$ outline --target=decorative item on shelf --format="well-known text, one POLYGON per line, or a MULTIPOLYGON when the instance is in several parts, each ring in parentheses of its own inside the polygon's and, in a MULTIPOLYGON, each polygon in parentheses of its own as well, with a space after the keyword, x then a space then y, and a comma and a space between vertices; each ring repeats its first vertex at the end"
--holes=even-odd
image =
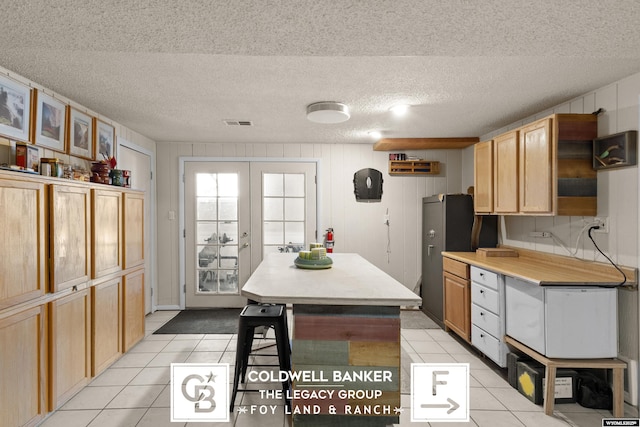
POLYGON ((40 166, 43 170, 42 175, 54 177, 63 177, 63 165, 58 158, 40 158, 40 166))
POLYGON ((73 165, 72 172, 72 179, 77 181, 90 182, 91 180, 91 173, 82 167, 77 165, 73 165))
POLYGON ((71 165, 69 164, 64 164, 64 162, 61 166, 62 172, 62 178, 71 180, 72 178, 73 180, 73 170, 71 165))
POLYGON ((628 131, 593 139, 593 169, 597 170, 600 169, 615 168, 627 166, 632 166, 636 164, 637 148, 637 131, 628 131))
POLYGON ((38 148, 30 144, 16 142, 16 165, 20 166, 30 171, 38 172, 39 162, 39 152, 38 148))
POLYGON ((131 171, 129 170, 122 170, 123 184, 124 187, 129 188, 131 187, 131 171))
POLYGON ((390 153, 389 156, 389 160, 392 161, 406 160, 407 158, 406 154, 404 153, 390 153))
POLYGON ((92 174, 91 178, 91 182, 105 184, 111 184, 110 171, 111 169, 109 165, 106 161, 100 161, 98 162, 92 162, 91 170, 92 174))
POLYGON ((123 173, 123 171, 119 169, 111 169, 109 176, 110 176, 111 180, 111 185, 118 186, 124 186, 123 173))

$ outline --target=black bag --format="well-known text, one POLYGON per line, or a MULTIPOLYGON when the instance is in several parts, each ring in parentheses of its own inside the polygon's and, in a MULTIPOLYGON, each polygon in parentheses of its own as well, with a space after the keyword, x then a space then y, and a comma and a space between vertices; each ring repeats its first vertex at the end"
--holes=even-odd
POLYGON ((590 371, 578 371, 578 379, 577 402, 584 407, 596 409, 612 409, 613 401, 612 391, 608 383, 590 371))

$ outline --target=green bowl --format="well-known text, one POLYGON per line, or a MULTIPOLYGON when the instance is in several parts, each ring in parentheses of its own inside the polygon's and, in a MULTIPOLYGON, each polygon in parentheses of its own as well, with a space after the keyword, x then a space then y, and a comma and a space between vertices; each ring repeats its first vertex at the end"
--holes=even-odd
POLYGON ((299 268, 306 269, 326 269, 331 268, 333 262, 331 258, 327 257, 320 259, 316 260, 312 260, 304 259, 298 257, 294 260, 294 264, 299 268))

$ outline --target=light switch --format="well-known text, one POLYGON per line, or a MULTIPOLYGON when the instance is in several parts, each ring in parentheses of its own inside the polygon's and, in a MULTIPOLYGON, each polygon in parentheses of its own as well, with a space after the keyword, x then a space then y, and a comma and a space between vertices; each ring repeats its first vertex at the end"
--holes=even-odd
POLYGON ((171 220, 175 220, 176 218, 176 212, 174 211, 168 211, 168 219, 171 220))

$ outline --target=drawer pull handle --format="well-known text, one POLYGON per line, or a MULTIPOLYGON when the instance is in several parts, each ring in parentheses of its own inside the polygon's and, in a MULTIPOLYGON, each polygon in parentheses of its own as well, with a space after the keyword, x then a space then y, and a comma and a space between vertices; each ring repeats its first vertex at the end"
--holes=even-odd
POLYGON ((484 278, 485 274, 483 273, 479 273, 480 277, 484 278))
POLYGON ((484 338, 484 334, 481 333, 480 336, 482 338, 484 338))
POLYGON ((484 316, 484 312, 480 312, 480 315, 483 316, 484 316))
POLYGON ((484 292, 484 290, 480 290, 480 294, 483 294, 484 292))

